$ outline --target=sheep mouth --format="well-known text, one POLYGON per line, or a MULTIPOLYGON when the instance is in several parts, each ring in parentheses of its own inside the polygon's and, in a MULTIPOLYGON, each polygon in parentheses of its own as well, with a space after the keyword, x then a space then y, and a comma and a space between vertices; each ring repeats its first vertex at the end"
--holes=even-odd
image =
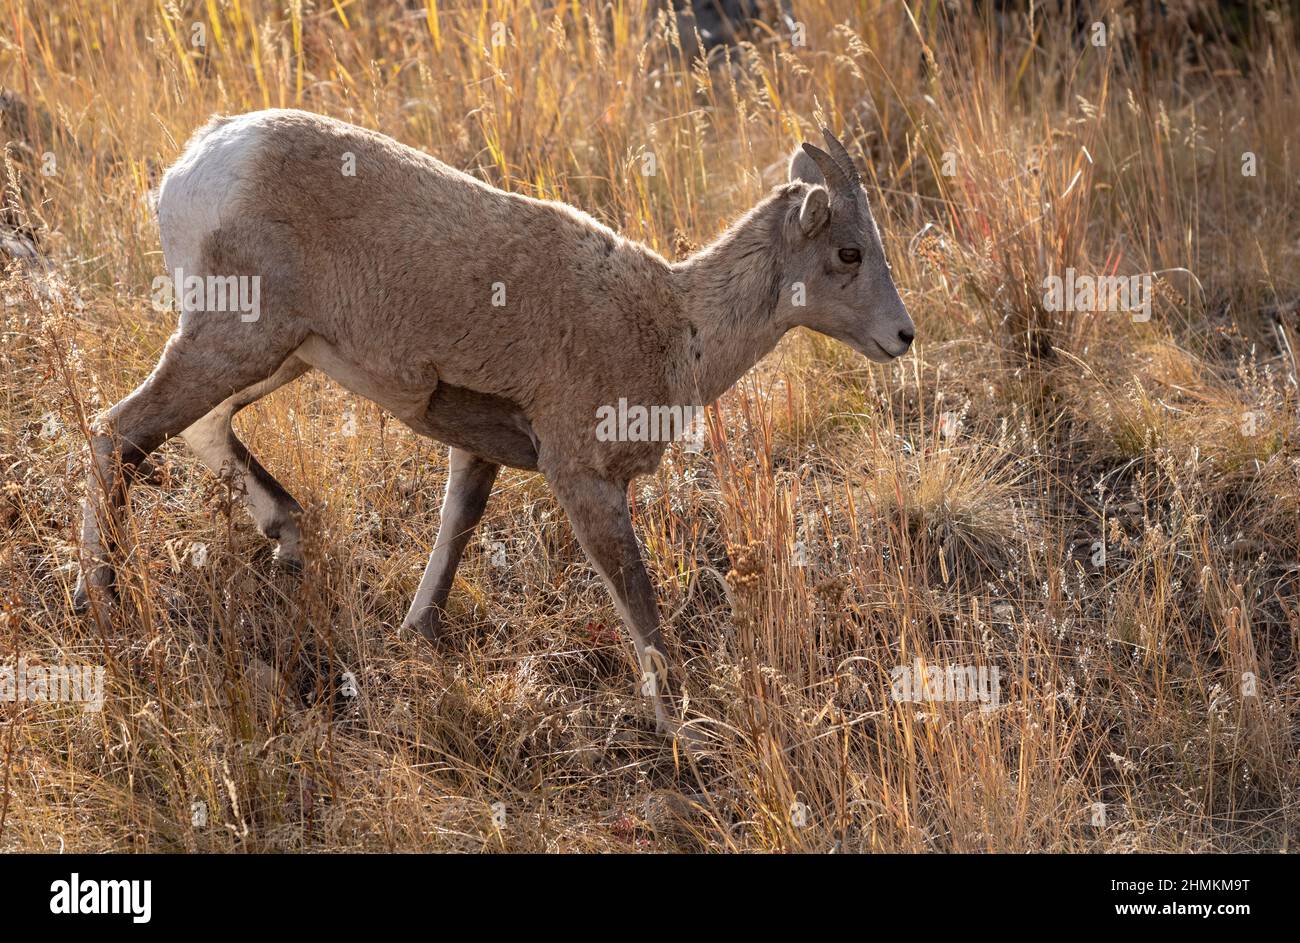
POLYGON ((872 339, 868 339, 865 346, 858 348, 860 352, 869 359, 878 363, 887 363, 896 359, 902 354, 894 354, 889 352, 880 344, 872 339))

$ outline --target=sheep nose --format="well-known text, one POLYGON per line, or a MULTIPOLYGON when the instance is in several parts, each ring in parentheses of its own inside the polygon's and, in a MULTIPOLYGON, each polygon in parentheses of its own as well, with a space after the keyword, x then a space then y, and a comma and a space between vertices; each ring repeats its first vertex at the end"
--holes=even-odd
POLYGON ((915 336, 914 331, 909 329, 900 329, 898 332, 898 338, 905 346, 910 346, 915 336))

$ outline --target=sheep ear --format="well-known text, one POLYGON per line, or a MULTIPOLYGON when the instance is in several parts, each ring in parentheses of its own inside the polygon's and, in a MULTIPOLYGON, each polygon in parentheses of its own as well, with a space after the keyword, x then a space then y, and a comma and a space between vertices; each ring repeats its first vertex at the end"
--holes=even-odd
POLYGON ((806 237, 811 237, 817 234, 829 221, 829 196, 827 190, 821 186, 814 186, 807 192, 799 212, 799 221, 801 229, 806 237))
POLYGON ((801 145, 793 151, 789 164, 789 182, 805 182, 816 185, 824 185, 825 179, 823 174, 811 156, 801 145))

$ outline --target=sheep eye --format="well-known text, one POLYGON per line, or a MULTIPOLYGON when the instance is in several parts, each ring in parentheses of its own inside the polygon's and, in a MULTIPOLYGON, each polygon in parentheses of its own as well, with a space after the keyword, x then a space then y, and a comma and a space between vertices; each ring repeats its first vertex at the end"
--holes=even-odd
POLYGON ((861 260, 861 255, 860 250, 853 248, 843 248, 838 251, 839 259, 846 264, 858 264, 861 260))

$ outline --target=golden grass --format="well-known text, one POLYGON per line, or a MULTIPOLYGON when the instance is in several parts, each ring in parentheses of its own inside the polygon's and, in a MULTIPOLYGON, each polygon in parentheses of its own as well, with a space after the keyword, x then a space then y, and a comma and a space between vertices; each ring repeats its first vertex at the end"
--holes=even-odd
POLYGON ((1295 341, 1300 249, 1295 131, 1300 125, 1299 24, 1284 13, 1191 6, 1205 42, 1188 54, 1186 20, 1131 25, 1095 48, 1062 16, 1013 17, 1000 25, 936 4, 873 0, 796 4, 809 44, 762 36, 712 67, 672 57, 670 31, 638 2, 355 2, 2 0, 0 79, 44 115, 8 152, 12 189, 53 264, 53 289, 10 270, 0 337, 0 657, 105 665, 108 697, 101 714, 42 704, 0 705, 0 850, 688 850, 1059 851, 1287 850, 1300 822, 1296 744, 1300 607, 1295 341), (444 453, 315 375, 284 389, 239 417, 248 444, 306 505, 309 559, 302 578, 281 575, 228 492, 176 443, 160 453, 161 487, 136 488, 126 606, 106 632, 70 614, 80 478, 67 464, 84 444, 84 419, 129 391, 151 367, 174 324, 149 307, 151 279, 163 269, 148 191, 209 113, 300 106, 377 128, 511 190, 570 201, 668 255, 704 242, 781 178, 789 149, 824 120, 857 142, 898 283, 919 327, 913 355, 877 368, 828 341, 797 333, 718 404, 703 454, 672 450, 660 471, 633 486, 636 519, 690 702, 714 744, 706 757, 677 755, 654 737, 615 613, 538 476, 505 473, 456 586, 448 635, 433 651, 394 636, 434 536, 444 453), (1152 318, 1043 310, 1042 277, 1069 267, 1094 274, 1162 273, 1152 318), (890 672, 919 663, 998 666, 1002 704, 893 702, 890 672), (339 693, 344 671, 356 677, 358 697, 339 693))

